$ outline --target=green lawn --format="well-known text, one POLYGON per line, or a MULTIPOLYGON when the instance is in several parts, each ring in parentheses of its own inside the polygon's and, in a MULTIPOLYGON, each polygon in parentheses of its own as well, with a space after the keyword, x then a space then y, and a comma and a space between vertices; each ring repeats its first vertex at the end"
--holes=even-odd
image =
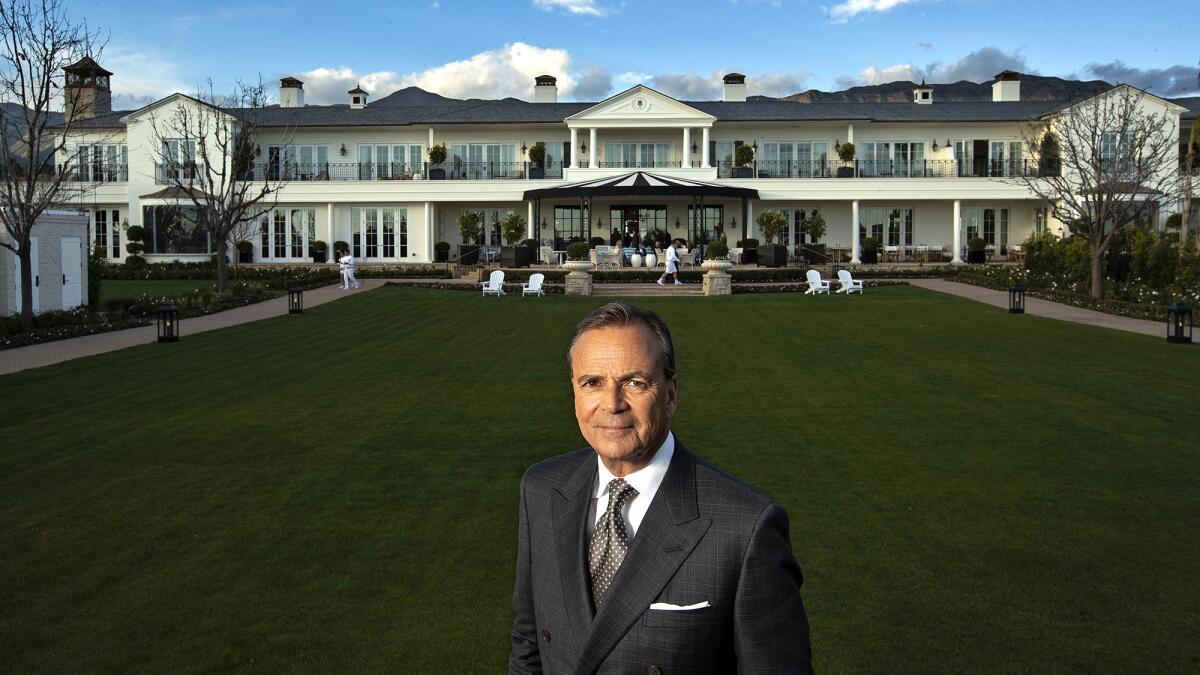
POLYGON ((104 279, 101 284, 99 298, 100 305, 111 299, 135 299, 147 294, 156 297, 172 297, 193 292, 197 289, 203 290, 208 289, 215 292, 216 286, 215 282, 204 280, 122 280, 104 279))
MULTIPOLYGON (((175 345, 152 345, 0 378, 7 441, 0 455, 0 671, 501 672, 507 652, 519 477, 530 463, 578 446, 564 364, 564 344, 574 324, 598 298, 484 299, 469 293, 386 287, 290 316, 193 336, 175 345)), ((1025 316, 909 287, 892 287, 849 298, 785 295, 644 299, 669 322, 677 341, 682 400, 674 429, 691 448, 774 496, 789 511, 820 672, 1194 672, 1200 662, 1200 487, 1195 419, 1200 393, 1200 348, 1025 316)))

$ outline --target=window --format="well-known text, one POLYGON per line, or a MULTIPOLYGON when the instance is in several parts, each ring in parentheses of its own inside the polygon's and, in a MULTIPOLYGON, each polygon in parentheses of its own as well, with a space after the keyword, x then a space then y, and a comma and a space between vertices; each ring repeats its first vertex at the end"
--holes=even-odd
POLYGON ((328 163, 329 149, 328 145, 307 145, 269 146, 268 152, 271 179, 302 180, 327 180, 329 175, 329 167, 328 163))
POLYGON ((759 174, 774 177, 818 177, 827 175, 828 142, 794 142, 788 141, 780 142, 772 141, 762 143, 762 156, 758 163, 759 174))
POLYGON ((1022 143, 1018 141, 992 140, 989 147, 989 176, 1012 176, 1021 175, 1023 171, 1023 161, 1022 157, 1023 149, 1022 143))
POLYGON ((358 146, 359 160, 359 178, 363 180, 378 179, 398 179, 411 178, 423 169, 423 146, 419 144, 363 144, 358 146))
POLYGON ((406 258, 408 254, 407 245, 407 208, 394 208, 356 207, 351 209, 351 224, 353 243, 353 254, 357 257, 361 256, 363 260, 386 260, 406 258))
POLYGON ((76 158, 77 170, 77 180, 84 182, 128 182, 128 156, 127 145, 121 144, 106 144, 102 145, 78 145, 76 158))
MULTIPOLYGON (((688 210, 688 240, 693 241, 715 241, 719 239, 719 233, 723 225, 723 206, 703 206, 698 219, 695 209, 689 205, 688 210)), ((643 233, 647 230, 643 223, 642 229, 643 233)), ((664 208, 663 212, 664 220, 666 213, 664 208)))
POLYGON ((560 140, 553 141, 542 141, 546 150, 545 169, 545 173, 546 177, 561 177, 562 173, 564 156, 564 143, 560 140))
POLYGON ((195 207, 143 206, 143 222, 145 230, 146 254, 206 254, 211 251, 208 234, 197 221, 195 207))
POLYGON ((310 248, 315 240, 316 209, 310 208, 279 208, 263 213, 259 219, 259 260, 300 260, 311 256, 310 248))
POLYGON ((1121 134, 1117 132, 1103 132, 1101 138, 1100 158, 1101 162, 1100 168, 1103 173, 1123 175, 1132 173, 1134 166, 1134 159, 1132 151, 1132 142, 1129 134, 1121 134))
POLYGON ((1039 207, 1035 209, 1034 222, 1034 234, 1040 236, 1046 232, 1047 224, 1047 207, 1039 207))
POLYGON ((975 207, 964 207, 961 211, 961 225, 965 229, 966 237, 965 245, 972 239, 980 237, 981 208, 975 207))
POLYGON ((859 171, 863 176, 919 176, 924 174, 924 142, 894 141, 864 141, 857 152, 859 171))
POLYGON ((162 141, 162 182, 172 182, 176 181, 185 182, 194 179, 196 158, 195 149, 195 141, 186 139, 168 139, 162 141))
POLYGON ((600 165, 604 167, 627 168, 641 168, 668 167, 670 162, 671 148, 671 143, 651 143, 607 142, 605 146, 605 161, 600 165))
POLYGON ((451 148, 452 178, 465 179, 479 179, 513 177, 522 174, 522 168, 517 159, 517 143, 480 143, 478 144, 454 144, 451 148))
POLYGON ((586 233, 582 216, 582 208, 575 206, 555 206, 554 211, 553 236, 554 238, 554 250, 565 250, 567 244, 573 239, 581 241, 586 241, 586 233))
POLYGON ((738 142, 730 140, 720 140, 715 142, 715 151, 714 155, 711 159, 717 167, 719 176, 729 176, 733 165, 734 155, 738 142))
POLYGON ((102 255, 109 258, 121 258, 120 229, 120 211, 115 210, 97 210, 93 212, 93 217, 95 240, 95 246, 102 255))

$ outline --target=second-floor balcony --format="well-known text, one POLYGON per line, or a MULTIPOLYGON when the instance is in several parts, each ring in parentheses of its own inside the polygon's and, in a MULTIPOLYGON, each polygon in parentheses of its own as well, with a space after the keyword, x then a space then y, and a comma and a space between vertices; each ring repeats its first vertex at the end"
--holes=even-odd
MULTIPOLYGON (((239 174, 240 180, 301 182, 310 181, 394 181, 417 180, 530 180, 563 178, 562 163, 548 161, 542 166, 527 162, 502 162, 496 161, 470 162, 449 160, 440 164, 399 162, 393 163, 352 162, 340 163, 261 163, 252 165, 239 174)), ((191 165, 157 165, 156 170, 157 183, 187 182, 195 176, 195 167, 191 165)))
POLYGON ((127 163, 90 163, 65 167, 64 171, 67 181, 86 183, 115 183, 128 182, 129 175, 127 163))
POLYGON ((807 179, 836 178, 967 178, 972 177, 995 178, 1057 175, 1058 164, 1040 164, 1035 160, 995 160, 984 158, 966 160, 855 160, 847 162, 839 160, 756 160, 751 166, 739 167, 727 161, 719 162, 717 169, 718 178, 807 179))

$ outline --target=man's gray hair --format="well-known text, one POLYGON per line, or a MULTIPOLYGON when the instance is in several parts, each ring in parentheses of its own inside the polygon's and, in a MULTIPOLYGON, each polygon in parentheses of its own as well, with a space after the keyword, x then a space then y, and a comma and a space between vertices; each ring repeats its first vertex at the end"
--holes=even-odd
POLYGON ((568 345, 568 368, 572 368, 572 354, 575 344, 583 333, 592 330, 609 327, 622 327, 636 325, 644 325, 653 333, 661 350, 665 376, 669 379, 675 376, 676 370, 674 346, 669 330, 663 320, 654 312, 640 308, 631 303, 623 301, 612 301, 591 312, 580 321, 568 345))

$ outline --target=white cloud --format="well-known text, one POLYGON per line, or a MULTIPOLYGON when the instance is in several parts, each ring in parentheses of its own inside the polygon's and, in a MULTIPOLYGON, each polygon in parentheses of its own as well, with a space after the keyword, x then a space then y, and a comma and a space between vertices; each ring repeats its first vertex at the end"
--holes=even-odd
POLYGON ((110 46, 102 53, 101 61, 103 66, 114 73, 110 83, 112 89, 114 110, 135 109, 160 99, 174 92, 194 94, 202 86, 201 82, 188 83, 179 74, 180 66, 155 47, 126 44, 120 47, 110 46))
POLYGON ((533 0, 534 6, 545 11, 561 11, 570 14, 604 17, 608 14, 609 10, 599 5, 593 0, 533 0))
POLYGON ((616 82, 627 87, 648 82, 654 77, 650 74, 636 71, 627 71, 612 77, 616 82))
POLYGON ((839 23, 845 22, 861 13, 868 12, 885 12, 895 7, 915 2, 918 0, 846 0, 829 10, 829 14, 832 20, 839 23))
MULTIPOLYGON (((465 59, 448 63, 421 71, 406 73, 387 71, 359 73, 347 67, 315 69, 298 75, 305 83, 307 101, 316 104, 345 103, 347 90, 359 83, 375 100, 403 87, 412 86, 453 98, 502 98, 510 96, 532 101, 534 80, 537 75, 547 74, 556 76, 561 99, 572 96, 575 84, 570 67, 570 55, 566 50, 542 48, 517 41, 493 50, 484 51, 465 59)), ((594 91, 599 83, 596 72, 585 71, 590 89, 594 91)))
POLYGON ((1024 56, 1017 49, 1009 53, 994 47, 983 47, 947 65, 937 62, 922 66, 911 64, 897 64, 883 67, 869 66, 863 69, 856 75, 845 75, 837 77, 835 81, 839 89, 856 86, 871 85, 897 81, 909 81, 918 82, 923 79, 930 83, 951 83, 963 80, 978 82, 989 80, 996 74, 1007 69, 1028 73, 1036 73, 1028 65, 1024 56))
MULTIPOLYGON (((647 82, 648 86, 674 97, 686 100, 718 100, 723 96, 723 78, 727 71, 721 70, 708 75, 682 74, 662 74, 651 77, 647 82)), ((747 74, 746 82, 748 95, 760 95, 778 97, 790 95, 802 90, 805 82, 811 74, 804 71, 794 71, 783 73, 771 73, 747 74)))

